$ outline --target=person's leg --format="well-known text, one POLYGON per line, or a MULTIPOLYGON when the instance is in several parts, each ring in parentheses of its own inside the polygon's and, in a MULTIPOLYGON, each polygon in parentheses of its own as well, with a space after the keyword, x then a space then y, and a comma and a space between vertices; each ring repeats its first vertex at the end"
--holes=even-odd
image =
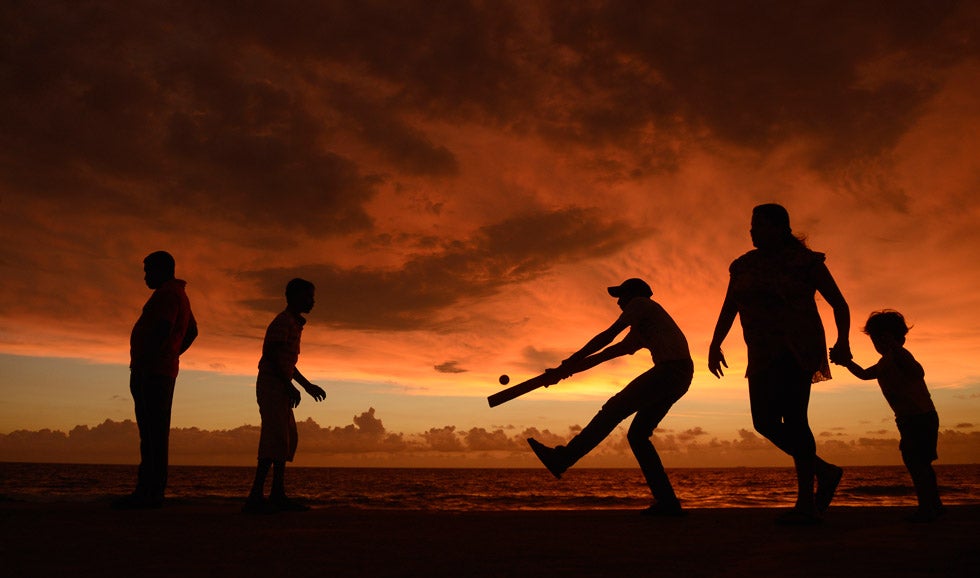
POLYGON ((250 492, 242 508, 242 512, 248 514, 270 514, 279 510, 269 502, 264 499, 264 488, 266 479, 273 462, 270 458, 258 458, 254 481, 250 492))
POLYGON ((153 502, 163 502, 168 476, 169 454, 169 440, 172 404, 175 386, 175 378, 159 375, 153 375, 149 380, 148 396, 149 400, 147 407, 150 418, 150 457, 152 464, 150 479, 148 499, 153 502))
POLYGON ((268 473, 273 463, 271 459, 265 458, 260 458, 257 462, 257 466, 253 483, 249 496, 249 500, 261 500, 264 495, 264 488, 268 473))
POLYGON ((131 497, 141 500, 147 496, 150 477, 151 460, 151 449, 149 425, 150 421, 147 396, 145 392, 146 386, 143 372, 131 371, 130 382, 130 390, 133 398, 135 415, 140 441, 139 446, 140 460, 137 472, 137 485, 131 497))
POLYGON ((938 458, 936 450, 938 438, 939 421, 936 412, 896 420, 901 437, 900 448, 903 460, 912 479, 918 502, 918 512, 909 520, 916 521, 931 521, 941 514, 943 509, 939 493, 937 478, 931 462, 938 458))
POLYGON ((647 387, 658 396, 652 402, 638 410, 627 433, 627 439, 655 500, 658 513, 674 512, 680 510, 680 505, 657 452, 650 439, 655 429, 666 415, 672 405, 684 395, 688 389, 693 375, 693 366, 688 367, 682 366, 674 367, 663 363, 660 370, 651 372, 651 380, 647 387))
POLYGON ((565 445, 556 448, 567 464, 566 467, 570 467, 596 447, 613 431, 618 424, 632 413, 635 408, 627 408, 615 402, 611 405, 607 402, 585 427, 565 445))
POLYGON ((650 439, 654 430, 666 414, 673 402, 663 401, 637 412, 627 433, 627 439, 656 503, 668 507, 679 507, 679 502, 675 494, 658 453, 650 439))
POLYGON ((816 449, 815 440, 808 422, 808 407, 810 392, 810 377, 798 372, 788 371, 786 375, 786 388, 783 398, 784 434, 790 449, 797 475, 798 494, 795 508, 808 514, 816 514, 816 505, 814 499, 816 464, 816 449))
POLYGON ((264 384, 261 380, 256 386, 256 397, 259 408, 261 423, 258 451, 258 460, 266 460, 271 464, 278 461, 285 461, 291 458, 290 452, 293 447, 290 437, 291 427, 295 429, 295 422, 291 418, 291 403, 286 394, 280 390, 279 383, 264 384))
POLYGON ((273 462, 273 474, 272 487, 270 492, 269 501, 277 509, 281 511, 308 511, 310 507, 287 496, 285 490, 285 485, 284 481, 286 462, 285 460, 278 460, 273 462))
POLYGON ((285 469, 285 460, 277 460, 272 462, 272 467, 273 473, 272 484, 270 494, 270 499, 274 501, 280 501, 287 498, 285 491, 284 479, 285 469))
MULTIPOLYGON (((818 512, 814 494, 814 479, 818 466, 815 442, 807 417, 812 375, 801 368, 792 355, 787 354, 780 357, 765 371, 750 377, 749 384, 753 423, 757 431, 794 459, 797 481, 797 499, 794 509, 784 518, 786 523, 810 523, 818 520, 818 512)), ((831 497, 836 486, 835 482, 832 489, 827 485, 831 497)), ((822 500, 829 504, 829 498, 822 496, 822 500)))
POLYGON ((138 467, 136 488, 132 494, 113 503, 113 507, 125 509, 155 507, 159 506, 163 500, 167 481, 168 449, 171 410, 175 380, 166 376, 153 375, 140 371, 131 371, 130 389, 134 402, 134 408, 140 439, 140 462, 138 467))
POLYGON ((272 504, 275 500, 284 498, 284 464, 291 450, 290 427, 291 403, 277 381, 266 381, 261 374, 256 385, 256 397, 259 408, 261 423, 258 451, 258 463, 255 480, 244 510, 250 513, 267 513, 278 510, 272 504), (270 468, 273 473, 272 485, 268 503, 262 499, 265 482, 270 468))
POLYGON ((597 446, 625 419, 634 413, 648 401, 651 386, 655 383, 655 377, 656 367, 642 374, 629 383, 626 387, 608 400, 588 424, 564 446, 560 446, 556 449, 569 468, 597 446))
POLYGON ((291 405, 287 403, 282 418, 284 427, 281 432, 282 438, 280 443, 282 448, 281 453, 285 459, 275 459, 272 466, 273 476, 269 500, 279 511, 307 511, 309 507, 288 497, 285 490, 285 474, 286 462, 293 460, 298 443, 297 427, 291 405))
POLYGON ((569 468, 586 455, 600 443, 627 417, 635 412, 644 402, 644 385, 652 369, 635 379, 622 390, 607 401, 600 410, 586 426, 564 446, 560 445, 554 448, 547 447, 533 438, 527 440, 535 454, 553 475, 558 479, 569 468))
POLYGON ((939 496, 938 484, 935 472, 930 462, 926 461, 905 461, 905 464, 911 476, 916 493, 919 511, 927 513, 937 512, 942 509, 941 500, 939 496))
POLYGON ((763 372, 749 376, 748 381, 749 388, 750 410, 754 429, 786 454, 792 455, 794 450, 789 434, 783 420, 782 397, 783 393, 781 389, 785 386, 784 377, 777 367, 772 367, 763 372))
POLYGON ((814 464, 817 481, 817 486, 814 497, 814 502, 818 512, 823 513, 828 509, 843 475, 843 469, 820 458, 819 456, 815 456, 814 464))

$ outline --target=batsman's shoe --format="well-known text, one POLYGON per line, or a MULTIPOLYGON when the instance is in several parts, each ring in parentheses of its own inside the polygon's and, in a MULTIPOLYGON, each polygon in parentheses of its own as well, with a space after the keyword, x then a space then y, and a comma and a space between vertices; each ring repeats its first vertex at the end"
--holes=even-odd
POLYGON ((555 449, 546 446, 533 438, 528 438, 527 441, 534 453, 542 463, 556 478, 560 479, 567 468, 555 449))

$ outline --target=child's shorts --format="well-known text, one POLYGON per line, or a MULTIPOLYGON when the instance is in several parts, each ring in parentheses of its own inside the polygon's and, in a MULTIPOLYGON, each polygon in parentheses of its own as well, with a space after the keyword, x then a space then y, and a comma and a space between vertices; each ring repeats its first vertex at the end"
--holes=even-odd
POLYGON ((905 463, 914 463, 931 462, 938 459, 937 448, 939 425, 938 413, 934 410, 926 413, 909 416, 897 417, 896 422, 900 435, 900 449, 905 463))
POLYGON ((256 395, 261 417, 261 428, 258 452, 258 459, 269 459, 275 461, 292 461, 296 451, 298 443, 297 428, 292 408, 292 403, 280 381, 274 380, 268 381, 260 375, 256 388, 256 395))

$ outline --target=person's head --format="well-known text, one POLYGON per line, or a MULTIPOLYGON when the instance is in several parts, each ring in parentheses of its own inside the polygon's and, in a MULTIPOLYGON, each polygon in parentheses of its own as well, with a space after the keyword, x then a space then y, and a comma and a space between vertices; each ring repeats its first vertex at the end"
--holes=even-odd
POLYGON ((760 249, 768 249, 795 242, 803 242, 798 238, 794 236, 790 224, 789 212, 781 205, 774 203, 769 203, 753 207, 750 235, 754 246, 760 249))
POLYGON ((610 295, 617 298, 617 304, 622 308, 633 299, 638 297, 647 298, 652 297, 652 290, 646 282, 638 278, 631 278, 626 280, 617 286, 609 287, 607 290, 610 295))
POLYGON ((144 279, 147 286, 152 289, 159 289, 165 282, 175 278, 175 260, 167 251, 157 251, 148 255, 143 261, 144 267, 144 279))
POLYGON ((909 328, 903 315, 897 311, 891 310, 875 311, 870 315, 863 329, 864 333, 868 334, 876 350, 882 354, 893 348, 904 345, 909 328))
POLYGON ((314 298, 315 288, 314 284, 304 279, 298 278, 294 278, 287 283, 285 294, 288 308, 300 313, 307 313, 311 311, 315 302, 314 298))

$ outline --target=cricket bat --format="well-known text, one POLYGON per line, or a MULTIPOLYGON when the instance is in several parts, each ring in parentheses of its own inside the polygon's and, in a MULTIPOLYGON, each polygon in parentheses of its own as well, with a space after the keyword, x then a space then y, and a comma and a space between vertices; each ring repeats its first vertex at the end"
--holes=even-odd
MULTIPOLYGON (((494 407, 523 395, 541 387, 547 387, 555 384, 563 379, 563 373, 553 369, 523 382, 500 391, 488 397, 489 406, 494 407)), ((615 346, 611 346, 600 352, 588 356, 571 363, 566 362, 567 373, 564 373, 564 377, 587 370, 608 360, 626 353, 632 353, 637 350, 628 344, 623 347, 623 341, 615 346)))
POLYGON ((535 377, 500 391, 488 397, 488 402, 490 407, 494 407, 523 395, 541 387, 546 387, 558 383, 561 379, 558 372, 549 370, 535 377))

